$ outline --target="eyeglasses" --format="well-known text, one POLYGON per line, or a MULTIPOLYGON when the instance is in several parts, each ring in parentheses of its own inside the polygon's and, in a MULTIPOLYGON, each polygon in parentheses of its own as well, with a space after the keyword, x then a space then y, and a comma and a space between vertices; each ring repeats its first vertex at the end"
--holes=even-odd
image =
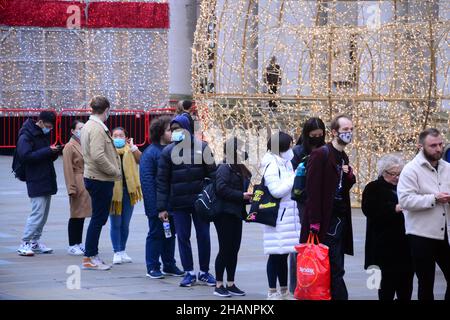
POLYGON ((392 177, 397 178, 400 176, 400 173, 392 173, 388 171, 386 171, 384 172, 392 177))

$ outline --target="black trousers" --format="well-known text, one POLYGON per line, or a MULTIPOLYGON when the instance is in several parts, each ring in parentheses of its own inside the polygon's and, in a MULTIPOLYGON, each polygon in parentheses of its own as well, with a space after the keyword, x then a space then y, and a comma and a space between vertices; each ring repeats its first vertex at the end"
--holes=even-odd
POLYGON ((344 269, 344 249, 343 244, 344 232, 347 224, 344 218, 333 215, 329 229, 323 243, 329 247, 329 255, 331 279, 331 286, 330 288, 332 300, 348 300, 348 293, 344 279, 345 270, 344 269))
POLYGON ((72 246, 83 243, 82 242, 82 238, 84 223, 85 218, 70 218, 69 221, 68 225, 68 229, 69 245, 72 246))
POLYGON ((216 280, 222 282, 225 270, 227 271, 227 281, 234 282, 236 268, 237 264, 238 254, 240 247, 242 235, 242 220, 235 216, 228 214, 221 214, 214 222, 217 231, 219 246, 219 250, 215 262, 215 266, 216 280))
POLYGON ((433 291, 434 287, 435 273, 436 264, 439 266, 443 273, 447 283, 447 287, 445 297, 445 301, 450 301, 450 293, 449 289, 450 275, 450 246, 448 240, 447 232, 445 232, 445 240, 438 240, 412 235, 408 235, 409 238, 415 273, 416 273, 418 280, 418 300, 434 300, 434 295, 433 291))
POLYGON ((280 287, 287 287, 288 269, 288 264, 287 262, 288 254, 270 254, 268 259, 267 266, 267 274, 268 278, 269 288, 276 288, 276 282, 278 278, 280 287))
POLYGON ((413 283, 414 271, 411 265, 399 265, 395 266, 381 266, 381 279, 380 288, 378 291, 379 300, 388 301, 392 301, 396 296, 398 300, 410 301, 411 299, 413 288, 413 283))

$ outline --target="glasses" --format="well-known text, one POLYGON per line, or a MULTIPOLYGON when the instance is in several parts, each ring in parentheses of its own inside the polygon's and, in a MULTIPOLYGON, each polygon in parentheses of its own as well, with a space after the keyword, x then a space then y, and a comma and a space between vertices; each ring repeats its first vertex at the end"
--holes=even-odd
POLYGON ((388 171, 386 171, 384 172, 392 177, 397 178, 400 176, 400 173, 392 173, 388 171))

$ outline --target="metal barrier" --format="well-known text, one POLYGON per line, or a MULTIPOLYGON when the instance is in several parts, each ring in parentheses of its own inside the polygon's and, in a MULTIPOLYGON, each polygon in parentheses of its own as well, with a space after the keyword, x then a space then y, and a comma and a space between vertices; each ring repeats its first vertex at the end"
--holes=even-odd
MULTIPOLYGON (((147 111, 141 110, 123 110, 119 109, 111 110, 110 115, 106 123, 107 127, 111 130, 117 127, 122 127, 128 132, 128 136, 134 138, 135 145, 141 147, 151 143, 149 131, 151 121, 163 115, 175 116, 175 108, 154 108, 147 111)), ((15 148, 19 131, 26 119, 31 118, 36 120, 40 112, 47 109, 38 110, 36 109, 14 109, 0 109, 0 148, 15 148)), ((70 127, 74 120, 79 120, 85 122, 88 120, 91 113, 89 109, 63 109, 57 112, 53 110, 48 110, 55 113, 56 119, 55 129, 51 131, 51 143, 54 144, 58 142, 64 144, 68 142, 71 136, 70 127)))
MULTIPOLYGON (((16 146, 19 131, 23 124, 27 119, 31 118, 36 121, 41 111, 50 111, 54 113, 58 123, 58 114, 54 110, 44 109, 40 110, 32 109, 16 109, 11 108, 7 109, 0 109, 0 148, 7 148, 5 149, 15 148, 16 146)), ((54 128, 50 133, 51 144, 55 144, 58 140, 58 132, 54 128)))

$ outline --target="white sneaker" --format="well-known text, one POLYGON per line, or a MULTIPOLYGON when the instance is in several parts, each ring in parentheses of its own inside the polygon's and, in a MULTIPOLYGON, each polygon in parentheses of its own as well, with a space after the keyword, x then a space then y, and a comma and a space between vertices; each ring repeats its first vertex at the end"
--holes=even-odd
POLYGON ((23 242, 17 250, 18 254, 21 256, 34 256, 34 253, 32 249, 31 248, 31 243, 27 242, 23 242))
POLYGON ((282 298, 281 294, 277 291, 278 292, 268 292, 267 299, 268 300, 282 300, 282 298))
POLYGON ((131 263, 132 261, 132 259, 127 255, 125 251, 119 252, 120 256, 121 254, 122 263, 131 263))
POLYGON ((78 244, 79 249, 84 253, 85 253, 85 249, 84 245, 80 243, 81 244, 78 244))
POLYGON ((80 245, 76 245, 72 246, 69 246, 67 251, 69 255, 77 256, 81 256, 85 254, 84 253, 79 246, 80 245))
POLYGON ((91 257, 83 257, 82 268, 82 269, 89 270, 98 270, 103 271, 111 269, 111 266, 106 264, 100 259, 98 255, 97 256, 91 257))
POLYGON ((113 264, 121 264, 123 262, 122 259, 122 255, 118 252, 116 253, 114 253, 113 260, 113 264))
POLYGON ((46 247, 46 245, 38 241, 32 241, 31 244, 31 248, 34 253, 39 254, 49 254, 53 252, 53 249, 46 247))
POLYGON ((289 291, 288 291, 284 293, 280 293, 280 296, 281 300, 296 300, 292 294, 291 295, 289 291))

